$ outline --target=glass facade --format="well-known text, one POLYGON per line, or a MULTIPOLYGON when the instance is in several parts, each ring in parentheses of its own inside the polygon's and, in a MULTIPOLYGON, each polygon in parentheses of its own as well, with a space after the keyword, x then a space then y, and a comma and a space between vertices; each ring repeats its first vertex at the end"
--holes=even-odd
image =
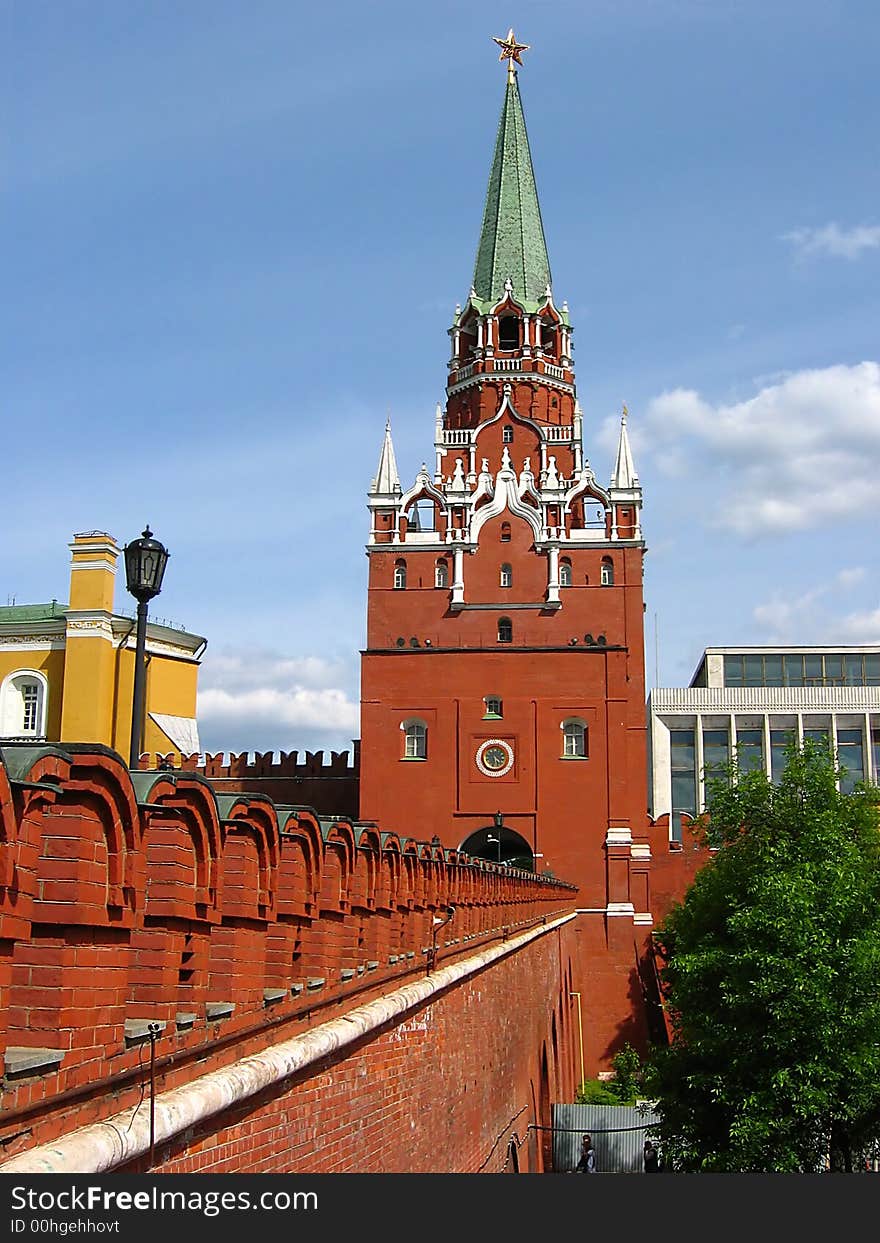
POLYGON ((744 774, 753 771, 764 769, 763 741, 763 729, 738 729, 736 734, 737 764, 739 772, 744 774))
POLYGON ((837 737, 839 766, 845 770, 840 780, 840 789, 842 793, 851 793, 857 782, 865 780, 864 764, 863 735, 860 729, 838 730, 837 737))
POLYGON ((724 776, 730 759, 730 743, 728 729, 703 729, 703 764, 704 788, 707 792, 712 781, 724 776))
POLYGON ((672 840, 681 841, 680 823, 677 821, 678 813, 684 812, 692 816, 696 816, 696 768, 695 731, 691 729, 670 731, 670 755, 672 802, 672 840))
POLYGON ((848 652, 826 653, 765 653, 726 654, 723 658, 724 686, 732 687, 880 686, 880 653, 848 652))
POLYGON ((771 782, 778 785, 787 761, 786 748, 797 739, 794 729, 771 729, 770 738, 771 782))

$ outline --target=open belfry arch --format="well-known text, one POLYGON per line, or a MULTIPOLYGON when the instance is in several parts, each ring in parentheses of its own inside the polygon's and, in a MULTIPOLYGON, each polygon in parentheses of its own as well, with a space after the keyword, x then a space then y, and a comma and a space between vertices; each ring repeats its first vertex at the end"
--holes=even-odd
POLYGON ((588 1047, 593 1066, 605 1067, 624 1030, 638 1038, 633 976, 651 927, 647 825, 642 493, 629 439, 627 408, 622 408, 617 450, 610 480, 599 480, 584 449, 584 416, 577 394, 569 308, 555 294, 517 74, 524 46, 511 33, 499 43, 507 75, 470 292, 452 317, 445 400, 435 411, 433 460, 424 462, 410 487, 401 484, 389 421, 367 501, 370 514, 367 643, 362 656, 361 817, 459 849, 501 814, 505 828, 527 843, 535 868, 576 883, 580 890, 581 953, 576 984, 592 1007, 588 1047), (408 731, 419 722, 418 744, 408 731))

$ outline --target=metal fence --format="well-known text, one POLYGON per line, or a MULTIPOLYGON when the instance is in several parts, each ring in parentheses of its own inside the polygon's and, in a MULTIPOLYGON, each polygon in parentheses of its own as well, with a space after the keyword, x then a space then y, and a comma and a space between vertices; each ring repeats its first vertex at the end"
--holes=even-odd
POLYGON ((659 1120, 649 1105, 623 1106, 588 1104, 556 1104, 552 1108, 553 1143, 552 1147, 554 1172, 572 1171, 580 1158, 582 1134, 590 1133, 596 1157, 596 1169, 598 1173, 643 1173, 643 1145, 651 1126, 659 1120))

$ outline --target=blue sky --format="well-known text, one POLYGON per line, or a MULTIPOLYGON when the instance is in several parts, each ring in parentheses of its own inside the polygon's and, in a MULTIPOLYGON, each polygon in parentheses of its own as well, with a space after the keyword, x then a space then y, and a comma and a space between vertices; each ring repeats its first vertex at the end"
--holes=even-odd
MULTIPOLYGON (((173 554, 153 612, 209 638, 201 679, 200 730, 206 750, 345 748, 358 733, 358 653, 365 639, 367 493, 389 413, 404 483, 431 454, 435 403, 443 399, 451 311, 468 293, 505 77, 491 37, 513 30, 530 47, 519 75, 557 298, 570 303, 586 451, 601 481, 610 476, 619 406, 625 400, 644 499, 647 679, 665 685, 687 684, 703 646, 728 643, 880 641, 876 483, 880 458, 880 76, 880 6, 873 0, 565 0, 310 5, 294 0, 3 0, 4 288, 1 317, 5 537, 0 542, 0 603, 66 597, 71 533, 98 527, 125 543, 148 521, 173 554)), ((117 607, 132 605, 119 582, 117 607)))

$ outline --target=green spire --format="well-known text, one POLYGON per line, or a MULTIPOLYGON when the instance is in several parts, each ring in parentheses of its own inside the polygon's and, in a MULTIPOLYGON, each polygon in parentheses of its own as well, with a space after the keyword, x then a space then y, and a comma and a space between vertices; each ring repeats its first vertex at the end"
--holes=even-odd
POLYGON ((473 284, 477 298, 487 303, 495 303, 502 297, 506 279, 511 278, 515 298, 532 310, 543 298, 551 279, 549 263, 524 117, 515 72, 510 72, 508 79, 488 187, 480 240, 476 259, 473 284))

